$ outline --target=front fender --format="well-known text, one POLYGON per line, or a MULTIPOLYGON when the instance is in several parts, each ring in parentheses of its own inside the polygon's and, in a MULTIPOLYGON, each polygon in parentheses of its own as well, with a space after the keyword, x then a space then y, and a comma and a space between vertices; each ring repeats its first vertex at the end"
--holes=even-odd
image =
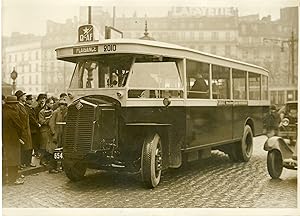
POLYGON ((270 151, 274 149, 276 149, 281 152, 282 157, 283 159, 287 158, 291 158, 293 153, 291 149, 290 149, 286 143, 283 138, 276 136, 274 136, 267 139, 264 145, 264 150, 266 151, 270 151))

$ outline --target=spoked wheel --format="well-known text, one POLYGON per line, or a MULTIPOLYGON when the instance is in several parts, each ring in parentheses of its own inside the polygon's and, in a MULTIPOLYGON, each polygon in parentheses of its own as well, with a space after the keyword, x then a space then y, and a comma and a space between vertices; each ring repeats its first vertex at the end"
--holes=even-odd
POLYGON ((64 165, 64 170, 67 177, 72 181, 77 181, 81 180, 84 176, 87 168, 85 164, 78 162, 75 163, 71 162, 65 162, 64 165))
POLYGON ((281 175, 283 168, 283 164, 281 152, 276 149, 272 149, 274 150, 269 151, 267 157, 267 168, 270 176, 274 179, 278 179, 281 175))
POLYGON ((141 170, 142 180, 144 182, 145 186, 149 188, 153 188, 157 186, 159 184, 161 176, 162 164, 162 148, 160 136, 157 133, 153 136, 147 137, 144 142, 142 150, 141 166, 141 170))

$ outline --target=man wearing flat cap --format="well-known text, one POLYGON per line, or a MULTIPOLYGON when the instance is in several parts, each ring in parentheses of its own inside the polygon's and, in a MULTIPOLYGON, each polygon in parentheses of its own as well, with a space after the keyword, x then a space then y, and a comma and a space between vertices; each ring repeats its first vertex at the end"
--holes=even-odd
POLYGON ((60 100, 64 99, 62 100, 67 100, 68 96, 66 93, 61 93, 59 97, 59 100, 57 100, 53 106, 53 110, 56 110, 60 105, 59 106, 59 102, 60 100))
MULTIPOLYGON (((25 107, 29 116, 29 121, 30 129, 32 140, 32 144, 34 151, 34 156, 37 156, 38 158, 39 144, 39 130, 40 124, 38 123, 38 119, 35 112, 34 108, 32 107, 33 99, 32 95, 28 94, 30 95, 26 95, 26 102, 25 107)), ((32 164, 31 165, 32 167, 32 164)))
POLYGON ((21 160, 22 165, 20 166, 23 167, 29 166, 31 165, 32 151, 32 141, 30 129, 29 120, 29 115, 25 107, 26 97, 26 93, 20 90, 18 90, 15 94, 19 103, 17 104, 19 109, 19 115, 21 120, 23 124, 23 128, 22 135, 21 139, 24 141, 24 145, 22 145, 21 160))
POLYGON ((53 113, 52 117, 50 118, 49 125, 52 137, 52 141, 49 145, 47 149, 47 152, 51 155, 51 159, 49 163, 49 172, 52 173, 56 173, 57 171, 57 161, 53 159, 53 155, 55 148, 60 147, 62 148, 64 123, 66 118, 67 112, 67 101, 64 99, 60 99, 58 105, 59 103, 59 106, 53 113))
POLYGON ((21 163, 21 142, 21 138, 23 130, 23 123, 19 116, 19 109, 17 104, 19 103, 16 96, 7 96, 5 103, 3 106, 2 124, 3 132, 2 130, 3 140, 3 156, 6 162, 5 167, 5 173, 7 173, 8 179, 8 183, 13 184, 19 185, 24 183, 23 179, 19 177, 18 171, 18 167, 21 163))

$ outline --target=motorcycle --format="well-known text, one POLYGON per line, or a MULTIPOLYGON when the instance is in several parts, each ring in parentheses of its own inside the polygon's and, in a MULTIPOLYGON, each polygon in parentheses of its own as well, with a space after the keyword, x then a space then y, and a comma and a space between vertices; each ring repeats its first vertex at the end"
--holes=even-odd
POLYGON ((283 108, 279 110, 279 112, 281 119, 279 126, 277 135, 272 136, 267 139, 264 145, 264 150, 268 151, 267 160, 267 167, 269 175, 274 179, 278 179, 281 175, 284 168, 290 169, 297 170, 297 102, 287 102, 283 108))

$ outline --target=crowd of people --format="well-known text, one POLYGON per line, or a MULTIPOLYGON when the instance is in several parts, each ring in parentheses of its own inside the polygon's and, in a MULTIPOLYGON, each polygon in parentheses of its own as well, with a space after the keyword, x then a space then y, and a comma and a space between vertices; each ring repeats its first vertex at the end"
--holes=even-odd
POLYGON ((40 161, 40 165, 47 166, 49 173, 59 173, 57 162, 53 157, 53 155, 55 148, 62 147, 63 123, 65 120, 67 112, 67 106, 73 99, 72 95, 64 93, 60 94, 59 98, 51 97, 47 97, 47 94, 39 94, 35 100, 31 94, 27 94, 19 89, 15 94, 7 97, 2 96, 2 111, 3 143, 2 147, 3 157, 3 169, 3 183, 19 185, 24 184, 24 177, 19 174, 18 170, 28 167, 34 167, 37 165, 32 163, 32 157, 37 157, 40 161))

